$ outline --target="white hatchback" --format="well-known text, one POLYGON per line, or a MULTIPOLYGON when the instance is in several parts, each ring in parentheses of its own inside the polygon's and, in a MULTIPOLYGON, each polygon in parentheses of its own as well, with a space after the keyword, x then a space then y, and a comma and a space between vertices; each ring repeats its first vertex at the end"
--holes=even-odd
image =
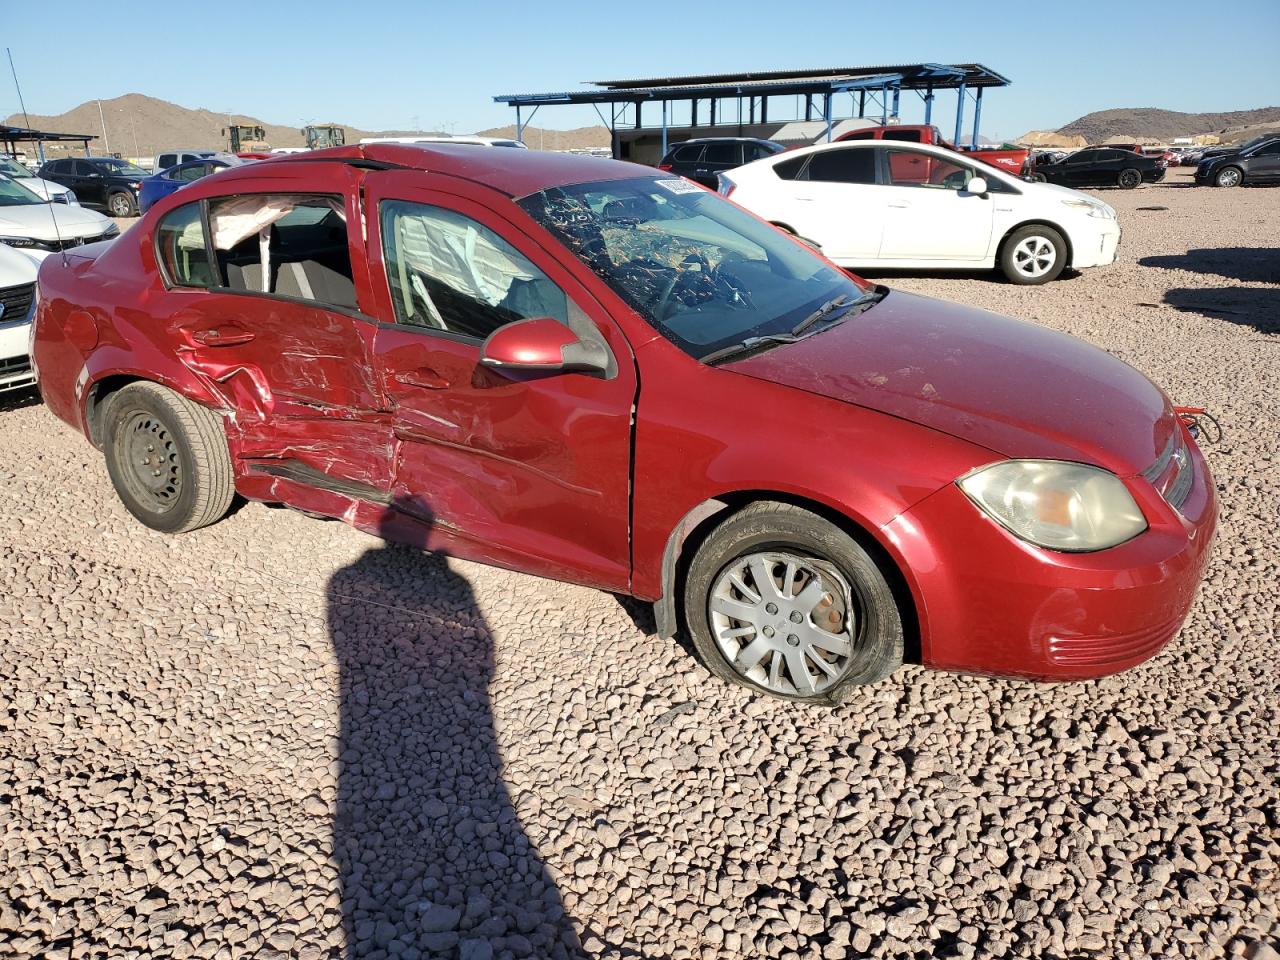
POLYGON ((848 268, 971 269, 998 268, 1015 284, 1039 284, 1054 279, 1066 268, 1078 269, 1109 264, 1116 259, 1121 233, 1113 207, 1095 198, 1060 186, 1025 181, 941 147, 885 141, 822 144, 773 155, 720 175, 720 192, 753 213, 796 235, 819 244, 829 260, 848 268))

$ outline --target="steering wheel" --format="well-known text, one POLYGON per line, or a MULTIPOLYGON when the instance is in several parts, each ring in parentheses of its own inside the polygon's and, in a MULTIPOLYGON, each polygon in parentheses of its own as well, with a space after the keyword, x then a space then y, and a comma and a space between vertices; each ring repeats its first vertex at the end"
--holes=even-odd
POLYGON ((698 263, 701 268, 696 275, 702 282, 714 290, 716 284, 715 273, 708 260, 702 253, 694 252, 685 257, 671 278, 665 285, 656 302, 655 315, 659 321, 666 319, 671 300, 676 290, 693 272, 683 268, 698 263))

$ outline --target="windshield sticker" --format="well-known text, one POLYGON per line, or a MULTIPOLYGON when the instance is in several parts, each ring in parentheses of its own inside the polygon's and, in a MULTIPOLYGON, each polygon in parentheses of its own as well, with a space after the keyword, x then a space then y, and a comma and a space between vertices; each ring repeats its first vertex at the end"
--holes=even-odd
POLYGON ((683 179, 662 179, 655 181, 658 185, 675 194, 682 194, 698 192, 704 189, 694 182, 683 179))

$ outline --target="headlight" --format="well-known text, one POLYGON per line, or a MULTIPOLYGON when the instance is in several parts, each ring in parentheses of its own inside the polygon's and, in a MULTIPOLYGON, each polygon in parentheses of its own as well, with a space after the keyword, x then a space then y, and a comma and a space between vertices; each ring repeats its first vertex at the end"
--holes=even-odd
POLYGON ((41 242, 29 237, 20 237, 0 236, 0 242, 9 246, 17 248, 37 248, 45 246, 41 242))
POLYGON ((964 493, 984 512, 1019 538, 1049 549, 1077 552, 1102 550, 1129 540, 1147 528, 1146 519, 1122 482, 1111 472, 1082 464, 1060 461, 1010 460, 977 469, 956 481, 964 493))
POLYGON ((1086 198, 1069 198, 1061 201, 1064 205, 1087 212, 1089 216, 1102 219, 1115 219, 1115 210, 1108 205, 1099 201, 1086 198))
POLYGON ((79 205, 78 198, 73 191, 67 191, 64 196, 64 201, 68 206, 73 205, 79 205))
POLYGON ((120 233, 119 226, 112 221, 101 236, 108 237, 114 236, 120 233))

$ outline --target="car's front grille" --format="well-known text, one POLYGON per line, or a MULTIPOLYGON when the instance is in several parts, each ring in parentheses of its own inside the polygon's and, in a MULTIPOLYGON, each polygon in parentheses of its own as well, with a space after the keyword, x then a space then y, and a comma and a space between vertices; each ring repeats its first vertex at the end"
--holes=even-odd
POLYGON ((0 313, 0 323, 13 322, 20 320, 25 317, 31 305, 34 295, 34 282, 10 287, 0 288, 0 305, 3 309, 0 313))
POLYGON ((1142 472, 1142 476, 1152 483, 1161 496, 1176 509, 1181 509, 1192 487, 1193 477, 1190 455, 1186 445, 1182 427, 1178 426, 1165 448, 1157 459, 1142 472))

